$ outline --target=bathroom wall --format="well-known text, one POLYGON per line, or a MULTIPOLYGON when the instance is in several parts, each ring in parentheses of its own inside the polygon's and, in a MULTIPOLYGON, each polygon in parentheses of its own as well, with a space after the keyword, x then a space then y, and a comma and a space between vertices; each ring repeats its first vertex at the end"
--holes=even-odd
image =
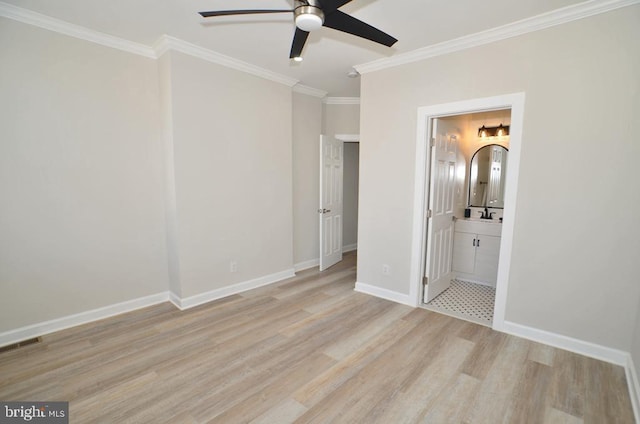
MULTIPOLYGON (((464 218, 464 209, 468 207, 469 197, 469 173, 471 160, 475 152, 482 147, 491 144, 497 144, 509 149, 509 136, 483 138, 478 136, 478 129, 483 125, 487 127, 502 125, 510 125, 511 119, 511 110, 499 110, 440 118, 455 128, 450 134, 458 136, 458 165, 456 171, 456 201, 454 214, 458 218, 464 218)), ((500 208, 489 208, 494 214, 495 219, 501 218, 504 210, 500 208)), ((472 216, 477 216, 484 210, 481 208, 472 208, 472 216)))

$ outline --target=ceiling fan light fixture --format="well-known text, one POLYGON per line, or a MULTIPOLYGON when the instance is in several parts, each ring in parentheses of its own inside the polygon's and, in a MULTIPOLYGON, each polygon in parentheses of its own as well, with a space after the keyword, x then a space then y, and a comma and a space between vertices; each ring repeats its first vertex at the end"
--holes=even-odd
POLYGON ((295 9, 295 23, 297 27, 301 30, 309 32, 316 30, 322 27, 324 20, 324 14, 320 8, 313 6, 308 5, 306 6, 301 6, 295 9))
POLYGON ((295 56, 294 58, 293 56, 293 60, 296 62, 301 62, 303 61, 303 57, 299 56, 295 56))

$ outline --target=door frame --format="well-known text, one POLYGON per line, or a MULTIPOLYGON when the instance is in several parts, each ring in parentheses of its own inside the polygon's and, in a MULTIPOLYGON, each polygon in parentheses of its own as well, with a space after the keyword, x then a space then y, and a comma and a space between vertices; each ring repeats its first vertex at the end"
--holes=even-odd
POLYGON ((427 177, 430 173, 430 161, 429 136, 431 132, 431 121, 435 118, 504 109, 511 109, 511 116, 509 160, 506 177, 505 190, 504 220, 502 230, 493 322, 492 329, 504 332, 505 313, 510 270, 514 228, 521 149, 525 98, 525 92, 473 99, 429 106, 419 107, 417 113, 417 127, 415 175, 414 186, 414 203, 409 300, 414 307, 421 305, 422 283, 422 271, 424 266, 426 243, 426 218, 428 194, 427 177))

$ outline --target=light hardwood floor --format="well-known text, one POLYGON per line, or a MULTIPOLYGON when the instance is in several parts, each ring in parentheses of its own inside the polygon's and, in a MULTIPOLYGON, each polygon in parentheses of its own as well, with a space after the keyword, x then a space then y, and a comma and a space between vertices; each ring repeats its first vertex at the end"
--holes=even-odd
POLYGON ((45 336, 43 342, 0 354, 0 400, 70 401, 71 423, 293 423, 599 423, 633 423, 633 416, 623 368, 494 331, 489 328, 421 309, 415 309, 354 292, 356 254, 350 254, 339 264, 323 274, 311 269, 292 279, 181 312, 167 303, 45 336))

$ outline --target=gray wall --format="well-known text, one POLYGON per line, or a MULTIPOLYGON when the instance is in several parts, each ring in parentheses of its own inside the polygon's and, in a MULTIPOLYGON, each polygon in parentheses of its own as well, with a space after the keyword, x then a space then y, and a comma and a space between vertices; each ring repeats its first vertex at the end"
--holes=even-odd
POLYGON ((633 6, 495 43, 389 69, 362 75, 360 166, 360 211, 358 281, 404 294, 409 294, 417 107, 517 92, 526 92, 519 185, 511 264, 505 320, 629 352, 634 333, 640 288, 637 282, 637 262, 640 226, 631 224, 636 221, 638 208, 636 162, 631 146, 636 144, 640 110, 638 88, 640 69, 639 28, 640 6, 633 6), (381 264, 389 264, 393 272, 391 278, 381 275, 381 264))
POLYGON ((0 331, 7 331, 171 290, 183 298, 293 269, 292 135, 292 96, 290 87, 174 52, 153 60, 0 18, 0 38, 21 42, 0 44, 0 92, 0 191, 4 201, 0 213, 0 331), (230 272, 231 261, 237 261, 237 272, 230 272))
POLYGON ((233 284, 293 269, 292 202, 292 96, 290 87, 179 53, 171 53, 171 97, 176 218, 177 248, 182 297, 189 297, 233 284), (237 272, 230 272, 231 261, 237 262, 237 272))
POLYGON ((319 256, 319 219, 317 211, 319 204, 319 144, 322 120, 322 102, 320 98, 293 92, 293 202, 294 264, 317 260, 319 256))
POLYGON ((0 189, 2 199, 0 215, 0 332, 166 291, 167 271, 163 193, 163 161, 159 124, 157 61, 54 33, 0 17, 0 39, 14 41, 0 43, 0 189))
POLYGON ((360 134, 360 105, 356 104, 325 104, 323 106, 323 133, 328 135, 343 134, 360 134))
POLYGON ((343 246, 350 248, 357 244, 358 214, 358 198, 359 176, 359 143, 348 142, 344 144, 344 161, 343 184, 344 201, 343 218, 343 246))

